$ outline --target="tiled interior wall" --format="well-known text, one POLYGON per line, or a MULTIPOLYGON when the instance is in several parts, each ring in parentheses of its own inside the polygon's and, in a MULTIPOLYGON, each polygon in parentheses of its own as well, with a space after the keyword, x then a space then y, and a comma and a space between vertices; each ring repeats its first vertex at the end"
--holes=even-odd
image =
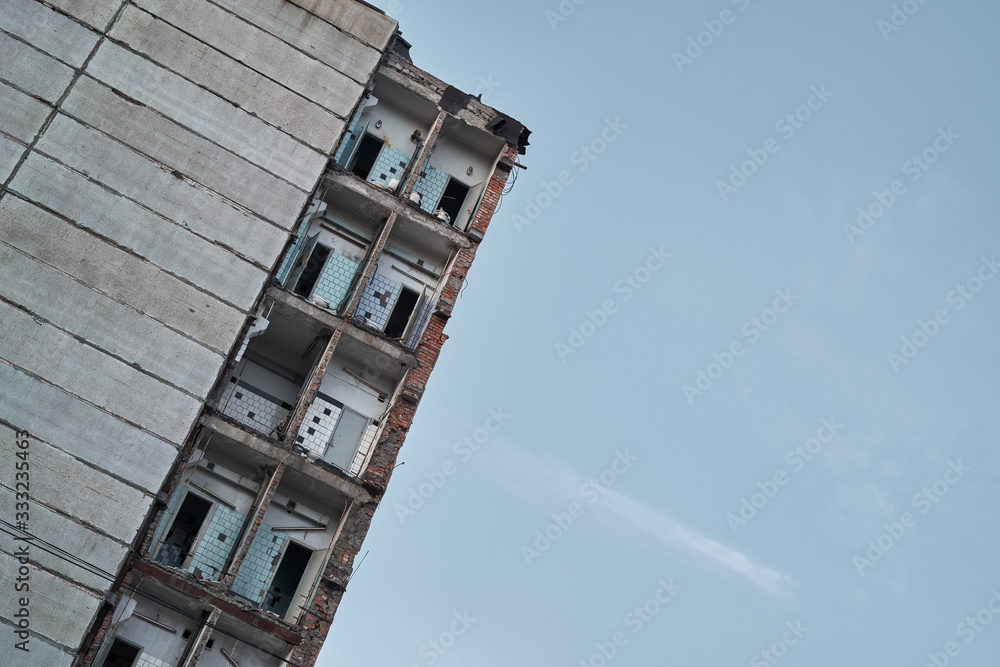
POLYGON ((346 169, 347 162, 356 144, 360 138, 362 132, 361 127, 361 116, 365 107, 363 102, 358 108, 339 147, 335 153, 334 158, 337 165, 346 169))
POLYGON ((295 442, 306 448, 322 456, 325 452, 343 408, 343 404, 322 392, 317 392, 314 400, 307 411, 301 428, 295 442))
POLYGON ((390 180, 394 178, 402 180, 402 175, 409 161, 411 156, 403 151, 388 146, 384 146, 377 159, 368 178, 369 181, 375 181, 387 186, 390 180))
POLYGON ((383 330, 387 324, 389 316, 401 289, 401 285, 382 276, 375 272, 365 289, 357 310, 356 315, 364 317, 369 321, 371 326, 379 330, 383 330))
POLYGON ((336 310, 346 296, 356 273, 360 265, 331 251, 322 272, 315 285, 313 293, 327 300, 330 304, 331 309, 336 310))
POLYGON ((195 551, 194 556, 188 570, 194 574, 196 568, 201 571, 200 578, 216 580, 220 579, 227 559, 239 538, 246 516, 221 504, 217 504, 210 523, 195 551))
POLYGON ((230 377, 230 380, 213 404, 219 411, 247 426, 268 435, 272 434, 287 417, 293 406, 253 387, 242 381, 237 381, 235 377, 230 377))
POLYGON ((428 299, 421 308, 419 315, 405 343, 406 347, 412 349, 418 345, 423 332, 427 325, 434 306, 434 302, 428 299))
POLYGON ((143 652, 133 667, 174 667, 173 663, 168 662, 164 660, 161 660, 147 653, 143 652))
POLYGON ((231 591, 258 604, 262 602, 266 589, 271 578, 271 573, 278 565, 278 556, 282 551, 288 538, 284 533, 274 531, 266 524, 261 524, 248 552, 235 578, 231 591))
POLYGON ((280 284, 284 285, 285 281, 301 251, 307 239, 305 234, 309 221, 304 219, 300 224, 296 232, 298 237, 285 256, 279 269, 276 275, 276 279, 280 284))
MULTIPOLYGON (((326 450, 343 409, 343 404, 330 396, 318 391, 315 399, 308 409, 296 442, 305 448, 322 456, 326 450)), ((360 474, 363 464, 374 444, 378 431, 378 426, 373 423, 367 427, 348 473, 353 476, 360 474)))
POLYGON ((450 176, 444 171, 425 165, 425 169, 421 173, 413 189, 421 194, 421 208, 429 213, 433 213, 438 206, 439 201, 448 183, 450 176))
POLYGON ((374 447, 379 427, 372 422, 366 429, 354 459, 348 472, 352 476, 358 476, 361 472, 365 461, 370 451, 374 447))

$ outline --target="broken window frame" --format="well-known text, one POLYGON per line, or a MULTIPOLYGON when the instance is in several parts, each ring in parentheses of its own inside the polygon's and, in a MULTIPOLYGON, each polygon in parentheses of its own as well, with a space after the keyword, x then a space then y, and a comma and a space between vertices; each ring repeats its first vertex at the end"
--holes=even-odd
POLYGON ((178 499, 176 506, 166 522, 167 526, 154 548, 150 552, 152 560, 165 566, 186 572, 192 561, 207 531, 218 506, 219 502, 203 493, 192 489, 186 483, 183 492, 183 498, 178 499), (159 553, 169 536, 183 506, 189 495, 209 503, 209 508, 205 515, 193 541, 180 566, 169 565, 159 559, 159 553))

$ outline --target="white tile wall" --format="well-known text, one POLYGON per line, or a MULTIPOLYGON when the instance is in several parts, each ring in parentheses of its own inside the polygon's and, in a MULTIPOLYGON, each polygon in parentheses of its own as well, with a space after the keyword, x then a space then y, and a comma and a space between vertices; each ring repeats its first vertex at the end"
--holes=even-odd
POLYGON ((287 418, 292 406, 267 395, 244 382, 234 382, 235 378, 230 378, 230 382, 224 389, 214 403, 222 413, 260 432, 271 435, 282 423, 287 418))
POLYGON ((144 652, 136 663, 134 667, 174 667, 173 663, 162 660, 144 652))

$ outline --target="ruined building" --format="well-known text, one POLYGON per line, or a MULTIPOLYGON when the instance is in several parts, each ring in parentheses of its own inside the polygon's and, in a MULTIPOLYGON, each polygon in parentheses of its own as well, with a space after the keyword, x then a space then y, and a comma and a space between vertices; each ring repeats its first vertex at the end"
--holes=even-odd
POLYGON ((520 123, 414 66, 394 20, 362 1, 343 0, 3 0, 0 22, 0 433, 4 449, 0 468, 0 665, 60 667, 313 666, 446 336, 443 329, 529 133, 520 123))

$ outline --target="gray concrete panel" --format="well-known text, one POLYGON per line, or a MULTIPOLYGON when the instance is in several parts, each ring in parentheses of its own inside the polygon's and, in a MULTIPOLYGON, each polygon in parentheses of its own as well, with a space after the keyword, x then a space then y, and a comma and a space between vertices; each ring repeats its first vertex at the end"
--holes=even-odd
MULTIPOLYGON (((33 201, 40 202, 62 216, 113 241, 116 245, 129 249, 163 269, 247 312, 256 298, 267 272, 243 259, 224 247, 193 234, 189 229, 176 224, 106 189, 77 173, 34 152, 24 164, 16 180, 16 190, 33 201)), ((258 234, 245 240, 259 261, 275 256, 282 249, 285 234, 276 229, 271 235, 258 234)))
POLYGON ((363 85, 321 62, 294 49, 284 42, 264 32, 229 13, 202 0, 136 0, 138 5, 177 27, 283 85, 309 98, 343 118, 349 116, 362 91, 363 85))
MULTIPOLYGON (((110 42, 104 42, 88 66, 89 74, 195 132, 230 150, 251 162, 307 191, 311 191, 328 160, 325 156, 249 114, 232 103, 187 81, 163 68, 110 42)), ((287 222, 290 227, 299 211, 294 211, 287 222)), ((251 98, 254 93, 250 88, 244 95, 251 98)))
MULTIPOLYGON (((69 552, 111 574, 116 573, 128 552, 128 547, 47 507, 44 500, 33 494, 30 503, 30 532, 61 549, 69 552)), ((73 581, 96 590, 106 590, 111 582, 107 578, 66 561, 58 556, 39 550, 33 550, 32 557, 40 566, 58 573, 73 581)), ((0 487, 0 516, 15 517, 16 508, 14 492, 0 487)), ((34 462, 37 451, 45 455, 52 448, 38 447, 33 441, 28 460, 30 464, 34 462)))
MULTIPOLYGON (((0 654, 0 667, 25 667, 25 665, 43 665, 47 667, 71 667, 75 654, 66 649, 61 649, 38 637, 33 637, 28 646, 30 652, 24 653, 14 648, 0 654), (27 664, 23 656, 27 656, 27 664)), ((13 637, 13 628, 8 619, 0 617, 0 631, 13 637)))
POLYGON ((201 405, 198 400, 162 383, 52 327, 36 320, 22 311, 0 302, 0 357, 30 373, 46 378, 54 384, 112 413, 120 416, 173 442, 181 443, 198 415, 201 405))
MULTIPOLYGON (((34 566, 29 564, 30 587, 29 606, 31 631, 49 639, 58 645, 72 649, 76 648, 103 602, 102 598, 34 566), (70 608, 74 613, 65 613, 70 608)), ((5 533, 0 533, 0 581, 9 582, 16 579, 20 564, 10 553, 15 547, 14 539, 5 533)), ((0 586, 0 616, 9 620, 18 608, 17 601, 25 593, 15 591, 14 586, 0 586)), ((40 667, 44 664, 25 661, 13 665, 35 664, 40 667)), ((5 654, 10 655, 11 648, 9 644, 4 649, 5 654)), ((37 640, 32 640, 32 648, 37 640)))
POLYGON ((197 396, 207 396, 224 361, 224 357, 169 329, 141 313, 107 297, 7 246, 0 245, 0 282, 3 286, 3 297, 19 305, 66 331, 158 378, 162 378, 197 396))
POLYGON ((28 147, 3 135, 0 135, 0 182, 5 181, 10 175, 28 147))
POLYGON ((215 0, 219 5, 297 48, 309 54, 361 84, 366 84, 381 56, 380 52, 320 18, 285 0, 215 0))
POLYGON ((245 315, 163 272, 143 259, 131 255, 69 224, 34 205, 12 196, 6 196, 0 203, 0 228, 4 229, 2 241, 52 266, 121 302, 188 335, 213 350, 227 355, 245 319, 245 315))
POLYGON ((23 93, 9 86, 0 83, 0 130, 9 135, 25 143, 29 143, 33 140, 51 109, 42 102, 23 93))
POLYGON ((210 89, 216 94, 239 105, 243 109, 324 152, 330 153, 345 124, 343 120, 324 108, 254 71, 228 56, 183 33, 166 23, 135 7, 129 7, 111 32, 112 36, 180 75, 210 89))
POLYGON ((134 484, 151 493, 158 492, 177 454, 175 446, 88 404, 48 384, 41 382, 0 362, 0 386, 4 387, 4 400, 0 402, 0 418, 17 428, 29 431, 33 437, 51 443, 69 453, 134 484))
MULTIPOLYGON (((153 497, 121 482, 38 440, 30 440, 28 461, 29 465, 31 503, 42 505, 67 516, 72 516, 121 542, 123 546, 129 544, 134 538, 153 502, 153 497)), ((0 451, 11 470, 10 474, 0 472, 0 478, 13 479, 13 465, 16 460, 15 431, 0 424, 0 436, 3 440, 0 451)), ((31 520, 32 532, 53 543, 58 542, 59 534, 42 534, 36 522, 31 520)), ((73 544, 65 544, 66 549, 74 550, 73 544)), ((70 577, 74 579, 79 572, 70 572, 70 577)), ((3 516, 13 517, 12 513, 3 516)), ((11 480, 8 485, 15 486, 11 480)))
MULTIPOLYGON (((211 240, 231 247, 246 256, 256 234, 284 240, 287 233, 189 180, 96 131, 60 114, 52 122, 36 145, 36 150, 63 163, 131 199, 211 240)), ((252 257, 261 265, 270 267, 276 262, 277 256, 252 257)), ((289 224, 300 211, 296 208, 289 224)), ((307 196, 302 193, 303 204, 307 196)))
POLYGON ((0 31, 0 53, 4 54, 0 61, 0 77, 28 94, 35 95, 51 103, 55 103, 69 84, 74 74, 74 70, 52 58, 0 31))
POLYGON ((169 168, 182 173, 188 178, 270 220, 282 219, 290 209, 297 211, 302 207, 304 192, 264 171, 258 167, 204 139, 147 108, 129 102, 114 93, 107 87, 89 78, 81 78, 63 104, 61 110, 76 117, 169 168))
POLYGON ((349 34, 381 51, 385 49, 398 24, 394 19, 375 9, 356 2, 331 2, 327 0, 294 0, 293 3, 326 20, 349 34))
POLYGON ((35 0, 4 0, 4 10, 0 14, 0 29, 17 36, 57 59, 77 68, 81 66, 100 37, 97 33, 39 3, 35 0))
POLYGON ((47 3, 75 17, 100 31, 105 29, 119 7, 124 4, 124 0, 88 0, 84 3, 79 0, 46 0, 47 3))

